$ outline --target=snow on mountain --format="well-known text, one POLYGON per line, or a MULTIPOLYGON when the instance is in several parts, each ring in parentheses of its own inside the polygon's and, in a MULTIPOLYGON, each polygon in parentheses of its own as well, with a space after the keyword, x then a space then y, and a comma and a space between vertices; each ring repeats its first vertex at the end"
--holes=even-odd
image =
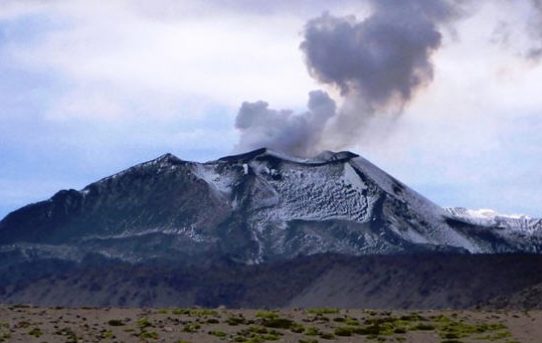
POLYGON ((404 253, 424 251, 440 251, 480 253, 513 252, 542 252, 541 220, 524 216, 508 217, 487 211, 474 211, 460 208, 443 209, 389 175, 365 159, 350 152, 324 152, 313 158, 303 159, 292 157, 266 149, 260 149, 245 154, 230 156, 204 163, 184 161, 170 154, 138 165, 89 185, 80 191, 61 191, 47 201, 27 206, 10 214, 0 222, 0 254, 19 254, 29 258, 57 256, 79 260, 90 254, 136 262, 151 259, 169 259, 195 262, 212 258, 227 258, 249 264, 327 252, 351 255, 404 253))
POLYGON ((532 219, 531 217, 523 214, 502 214, 495 211, 491 209, 470 209, 459 207, 454 208, 446 208, 446 212, 447 211, 455 215, 471 218, 488 219, 486 220, 494 219, 498 217, 502 218, 515 219, 523 219, 528 220, 532 219))
POLYGON ((480 209, 476 210, 459 207, 454 208, 445 208, 446 212, 453 217, 458 218, 472 224, 490 228, 494 228, 498 232, 505 232, 512 235, 542 236, 542 219, 537 218, 533 218, 529 216, 520 214, 511 214, 513 215, 502 214, 490 209, 480 209))

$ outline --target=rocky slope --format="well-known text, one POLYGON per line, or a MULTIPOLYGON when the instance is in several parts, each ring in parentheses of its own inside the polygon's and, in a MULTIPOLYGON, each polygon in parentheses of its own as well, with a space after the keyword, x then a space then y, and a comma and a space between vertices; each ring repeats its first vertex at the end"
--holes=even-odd
POLYGON ((261 149, 246 154, 231 156, 205 163, 188 162, 167 154, 91 184, 80 191, 72 190, 60 191, 49 200, 29 205, 10 214, 0 222, 0 253, 5 259, 28 260, 48 258, 81 261, 90 254, 135 263, 158 259, 195 263, 208 260, 225 258, 241 263, 252 264, 328 252, 350 255, 383 254, 428 251, 442 251, 466 253, 540 252, 542 248, 541 221, 532 219, 479 218, 462 209, 442 209, 364 159, 350 152, 324 153, 312 159, 302 160, 261 149))
POLYGON ((138 264, 100 259, 80 263, 50 260, 43 260, 8 266, 0 264, 0 303, 29 304, 44 306, 88 306, 159 307, 190 306, 217 307, 223 305, 232 308, 295 307, 398 308, 416 309, 427 308, 473 308, 478 306, 494 308, 542 308, 542 300, 539 296, 542 282, 542 255, 460 254, 432 254, 346 256, 326 254, 300 257, 288 260, 252 265, 239 264, 228 261, 215 261, 211 264, 195 266, 154 264, 138 264))
POLYGON ((541 307, 536 297, 541 286, 542 230, 540 220, 524 217, 507 217, 491 212, 441 208, 359 156, 349 152, 325 152, 311 159, 298 159, 262 149, 205 163, 188 162, 167 154, 91 184, 81 190, 62 190, 48 200, 21 208, 0 220, 0 302, 43 305, 100 306, 218 306, 222 304, 235 307, 322 306, 399 308, 469 307, 486 304, 493 307, 541 307))

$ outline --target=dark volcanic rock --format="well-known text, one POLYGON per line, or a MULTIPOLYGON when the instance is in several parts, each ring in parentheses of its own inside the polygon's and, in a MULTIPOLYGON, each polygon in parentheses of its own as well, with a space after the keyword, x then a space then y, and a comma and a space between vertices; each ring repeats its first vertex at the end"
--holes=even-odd
MULTIPOLYGON (((311 159, 298 159, 262 149, 205 163, 188 162, 167 154, 91 184, 81 190, 62 190, 48 200, 27 206, 11 213, 0 222, 0 299, 9 302, 33 302, 37 304, 106 305, 204 305, 256 306, 319 305, 395 307, 468 306, 497 297, 507 297, 542 281, 514 274, 513 255, 489 255, 504 253, 539 253, 542 248, 542 221, 524 217, 518 218, 473 216, 465 209, 442 209, 356 154, 325 152, 311 159), (508 281, 499 278, 499 268, 511 268, 502 275, 516 278, 508 281)), ((521 268, 536 268, 537 255, 520 255, 521 268)))
POLYGON ((154 259, 165 259, 185 263, 200 263, 203 259, 226 258, 243 263, 259 263, 298 256, 329 252, 350 255, 379 254, 427 251, 447 251, 481 253, 512 252, 539 252, 542 245, 539 227, 503 228, 477 223, 440 208, 359 156, 349 152, 325 152, 312 159, 300 160, 261 149, 246 154, 231 156, 207 163, 188 162, 167 154, 91 184, 80 191, 68 190, 58 192, 51 199, 24 207, 10 214, 0 222, 0 255, 15 251, 30 259, 51 258, 81 261, 89 253, 133 263, 154 259))

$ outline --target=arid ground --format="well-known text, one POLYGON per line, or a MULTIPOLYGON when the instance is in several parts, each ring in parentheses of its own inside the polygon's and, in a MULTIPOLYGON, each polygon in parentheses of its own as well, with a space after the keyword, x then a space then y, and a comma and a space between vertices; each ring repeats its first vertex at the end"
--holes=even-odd
POLYGON ((542 311, 433 311, 429 310, 419 311, 346 310, 330 308, 272 310, 248 310, 181 308, 147 309, 111 308, 49 308, 22 306, 0 306, 0 342, 170 342, 174 343, 239 342, 293 342, 297 343, 336 342, 439 342, 443 343, 472 342, 508 342, 536 343, 542 341, 542 311))

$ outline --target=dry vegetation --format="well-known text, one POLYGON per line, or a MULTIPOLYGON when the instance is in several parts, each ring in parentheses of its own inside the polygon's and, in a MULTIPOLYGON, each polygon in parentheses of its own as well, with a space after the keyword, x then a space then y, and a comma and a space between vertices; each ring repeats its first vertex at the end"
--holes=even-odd
POLYGON ((472 342, 542 342, 542 313, 537 311, 529 312, 437 311, 342 310, 331 308, 272 310, 246 310, 182 308, 147 309, 93 308, 43 308, 24 306, 1 306, 0 311, 0 342, 170 342, 174 343, 241 342, 251 343, 276 342, 310 343, 323 342, 436 342, 443 343, 472 342))

